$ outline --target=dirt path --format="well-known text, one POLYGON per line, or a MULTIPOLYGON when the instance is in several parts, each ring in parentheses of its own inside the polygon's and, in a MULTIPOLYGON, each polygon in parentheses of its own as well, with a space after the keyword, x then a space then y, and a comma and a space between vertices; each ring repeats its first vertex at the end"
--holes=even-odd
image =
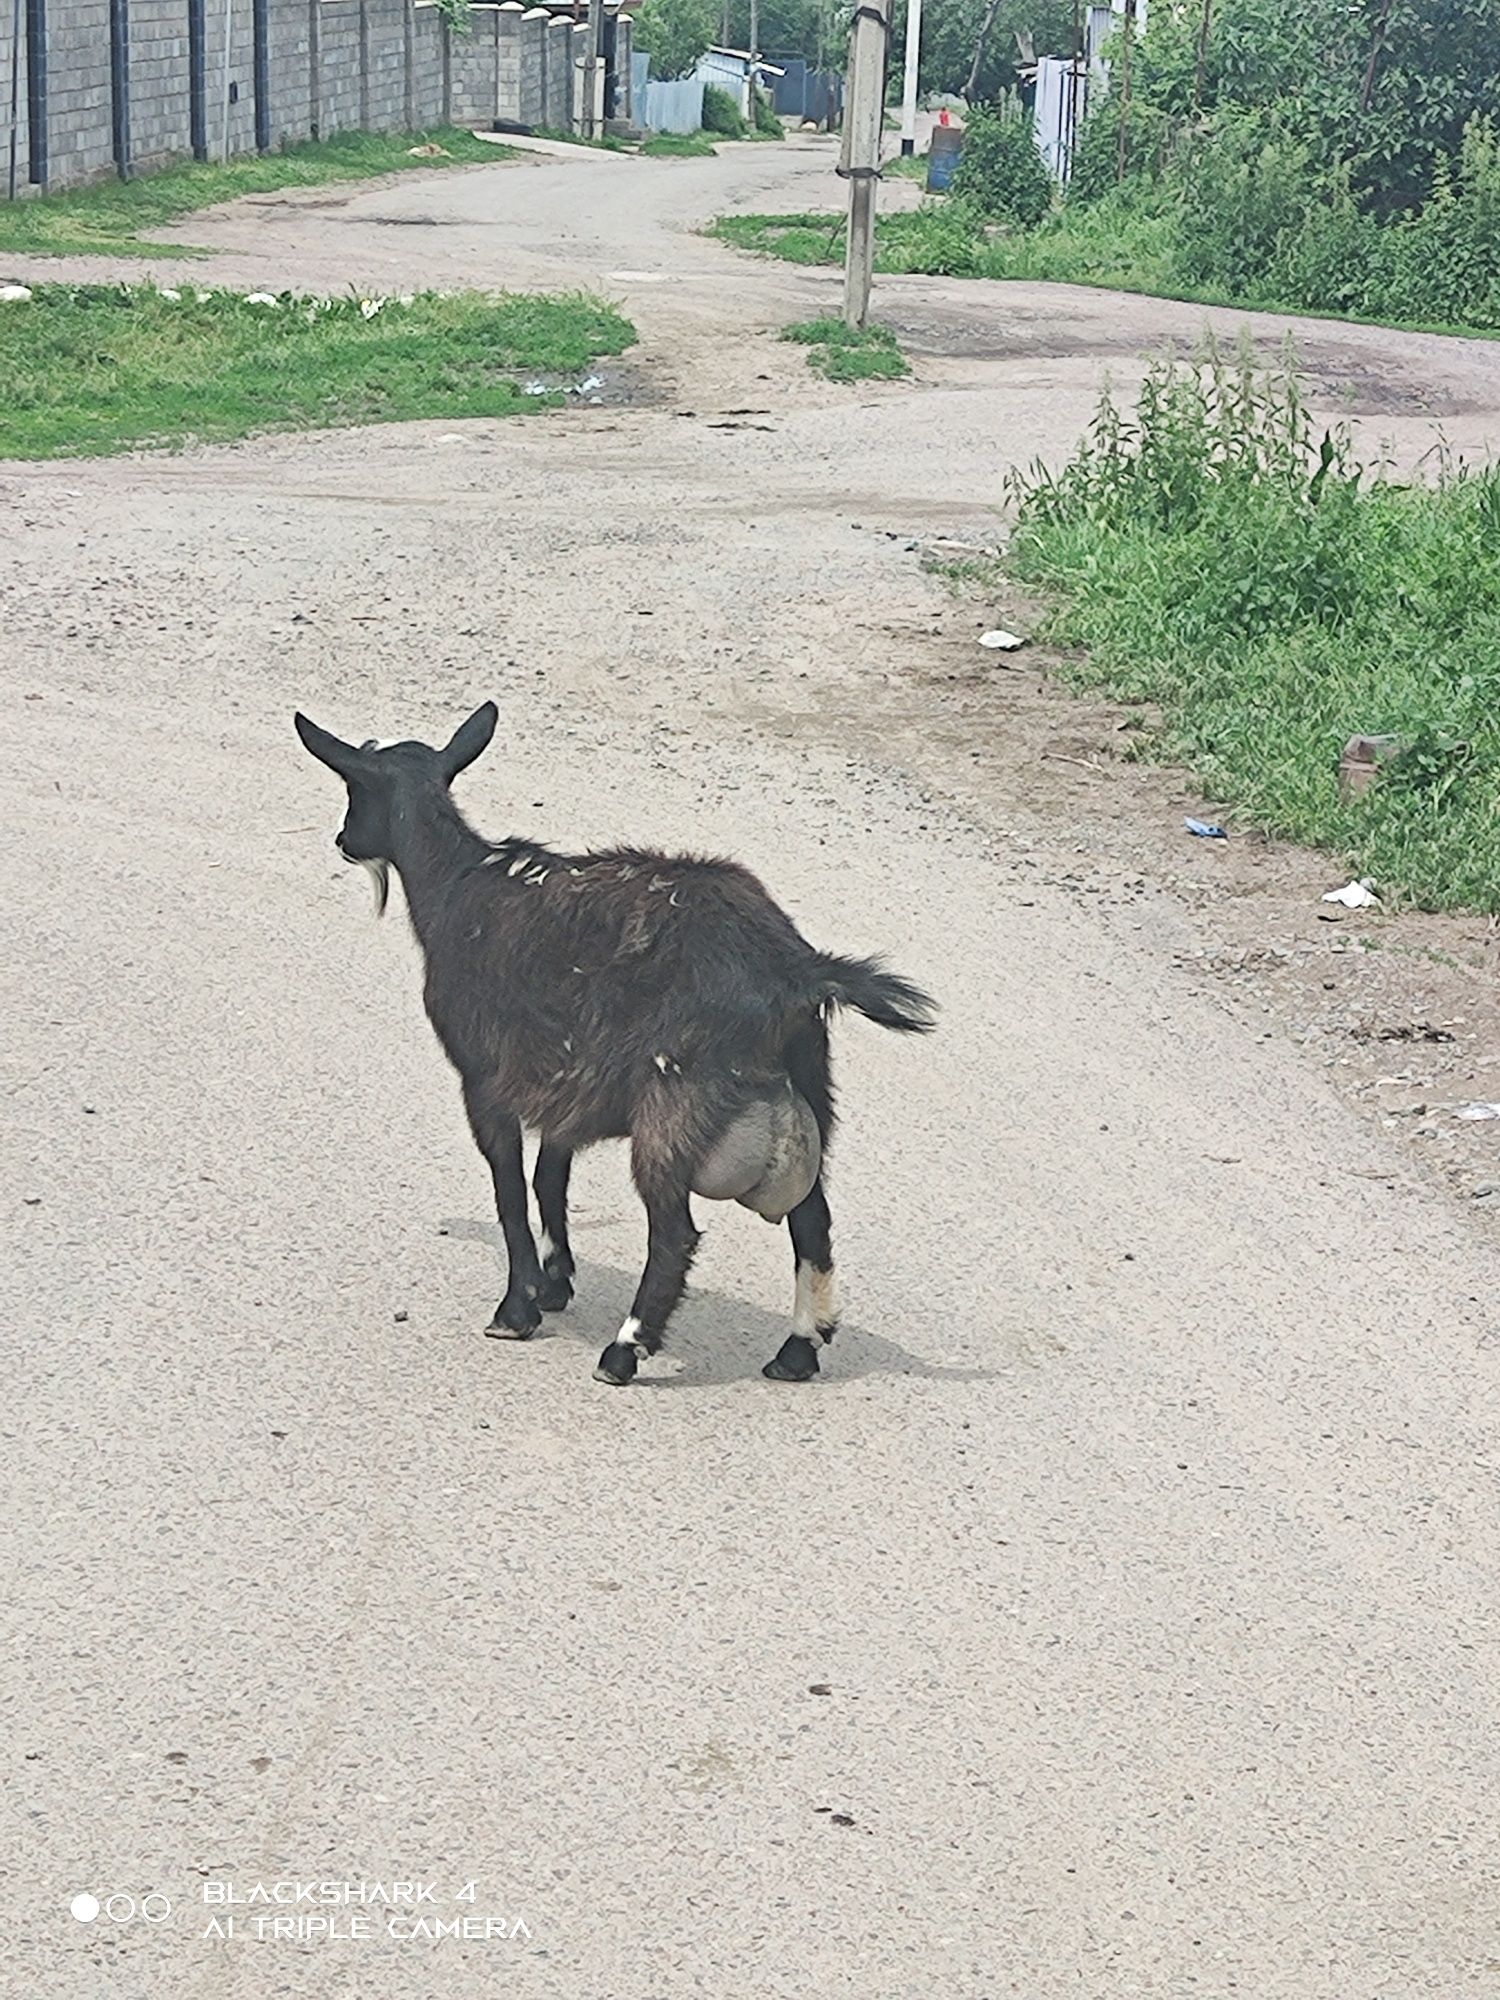
MULTIPOLYGON (((1456 1094, 1495 1061, 1479 981, 1464 965, 1366 950, 1317 915, 1318 864, 1268 848, 1184 849, 1180 785, 1110 768, 1108 711, 1060 700, 1031 672, 974 676, 976 608, 948 597, 912 552, 922 536, 990 537, 1005 464, 1072 441, 1101 378, 1204 315, 1105 295, 903 281, 882 298, 919 347, 917 386, 835 395, 768 331, 834 296, 831 277, 738 260, 686 232, 723 206, 799 208, 831 195, 827 147, 790 145, 700 162, 547 161, 237 212, 184 227, 234 282, 607 284, 644 330, 602 408, 2 473, 6 845, 13 931, 4 1143, 14 1244, 0 1301, 10 1336, 7 1912, 19 1990, 74 2000, 396 2000, 1170 1996, 1414 2000, 1496 1991, 1495 1246, 1482 1199, 1457 1201, 1405 1134, 1329 1083, 1370 1059, 1456 1094), (730 850, 760 870, 819 942, 889 954, 944 999, 943 1034, 916 1050, 848 1026, 835 1210, 850 1320, 822 1384, 778 1392, 757 1371, 784 1334, 791 1279, 781 1236, 717 1209, 670 1358, 628 1393, 588 1379, 634 1283, 641 1226, 619 1157, 589 1157, 579 1175, 582 1298, 552 1337, 519 1349, 479 1338, 497 1288, 485 1178, 421 1011, 412 943, 330 853, 339 800, 290 735, 294 705, 348 734, 435 733, 493 693, 502 735, 462 792, 484 828, 730 850), (523 1918, 529 1935, 499 1942, 205 1939, 204 1882, 327 1879, 478 1885, 439 1914, 523 1918), (166 1923, 74 1922, 74 1894, 167 1895, 166 1923), (1453 1045, 1377 1039, 1466 1014, 1453 1045)), ((1412 459, 1431 443, 1430 407, 1475 449, 1497 429, 1500 359, 1493 347, 1310 326, 1305 349, 1326 400, 1356 383, 1372 426, 1412 459)), ((1462 926, 1382 929, 1382 940, 1484 962, 1488 937, 1462 926)))

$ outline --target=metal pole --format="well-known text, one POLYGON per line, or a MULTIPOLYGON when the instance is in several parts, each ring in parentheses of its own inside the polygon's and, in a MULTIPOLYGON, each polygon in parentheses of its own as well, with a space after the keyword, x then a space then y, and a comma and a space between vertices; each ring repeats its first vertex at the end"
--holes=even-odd
POLYGON ((585 71, 586 91, 583 124, 584 136, 599 137, 599 92, 600 54, 603 32, 603 0, 589 0, 588 15, 588 52, 585 71))
POLYGON ((19 112, 20 53, 22 36, 23 0, 14 0, 11 60, 12 64, 10 117, 8 184, 8 198, 13 201, 16 197, 19 112))
POLYGON ((873 267, 875 194, 879 173, 890 0, 860 0, 853 17, 849 71, 849 99, 844 122, 843 155, 838 172, 851 183, 845 266, 844 319, 851 328, 863 328, 867 319, 873 267))
POLYGON ((224 17, 224 39, 221 110, 221 158, 227 162, 229 158, 230 74, 233 0, 225 0, 224 17))
POLYGON ((922 12, 922 0, 908 0, 905 39, 903 105, 900 149, 902 157, 912 157, 915 152, 916 109, 922 12))

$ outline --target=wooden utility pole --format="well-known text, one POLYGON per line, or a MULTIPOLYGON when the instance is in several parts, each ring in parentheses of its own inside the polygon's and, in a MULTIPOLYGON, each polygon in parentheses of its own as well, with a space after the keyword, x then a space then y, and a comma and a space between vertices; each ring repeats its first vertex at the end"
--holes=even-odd
POLYGON ((1203 0, 1202 12, 1197 47, 1193 101, 1193 109, 1195 113, 1201 108, 1205 81, 1206 63, 1210 32, 1212 0, 1203 0))
POLYGON ((1124 16, 1121 61, 1120 120, 1118 131, 1117 164, 1117 181, 1123 183, 1128 166, 1128 122, 1131 99, 1131 63, 1136 15, 1136 0, 1124 0, 1124 16))
POLYGON ((901 157, 912 157, 915 152, 915 133, 916 103, 919 73, 922 0, 907 0, 901 138, 901 157))
POLYGON ((885 76, 890 20, 890 0, 860 0, 853 15, 850 47, 848 101, 845 111, 842 158, 837 172, 851 184, 845 266, 844 319, 850 328, 863 328, 867 318, 873 266, 875 206, 883 130, 885 76))

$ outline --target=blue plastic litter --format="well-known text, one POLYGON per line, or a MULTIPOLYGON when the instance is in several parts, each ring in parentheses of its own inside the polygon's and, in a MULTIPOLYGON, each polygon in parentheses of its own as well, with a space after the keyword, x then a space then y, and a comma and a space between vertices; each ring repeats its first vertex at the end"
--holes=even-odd
POLYGON ((1187 831, 1196 836, 1209 839, 1225 839, 1229 837, 1226 829, 1217 824, 1204 822, 1191 818, 1186 818, 1184 824, 1187 831))

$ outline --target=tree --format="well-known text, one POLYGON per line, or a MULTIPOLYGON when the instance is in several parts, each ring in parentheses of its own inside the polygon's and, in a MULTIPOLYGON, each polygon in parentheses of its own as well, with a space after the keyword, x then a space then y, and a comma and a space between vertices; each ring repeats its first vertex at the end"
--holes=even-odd
POLYGON ((666 81, 691 73, 704 51, 716 41, 720 14, 715 0, 644 0, 635 21, 635 45, 652 56, 652 73, 666 81))
MULTIPOLYGON (((962 95, 973 73, 972 94, 976 101, 992 101, 1004 90, 1016 87, 1020 35, 1038 55, 1068 56, 1073 49, 1074 15, 1072 0, 984 0, 946 0, 942 7, 930 5, 924 10, 920 83, 923 90, 962 95)), ((892 48, 899 55, 905 31, 905 5, 898 3, 892 33, 892 48)), ((1080 0, 1080 19, 1087 14, 1086 0, 1080 0)))

